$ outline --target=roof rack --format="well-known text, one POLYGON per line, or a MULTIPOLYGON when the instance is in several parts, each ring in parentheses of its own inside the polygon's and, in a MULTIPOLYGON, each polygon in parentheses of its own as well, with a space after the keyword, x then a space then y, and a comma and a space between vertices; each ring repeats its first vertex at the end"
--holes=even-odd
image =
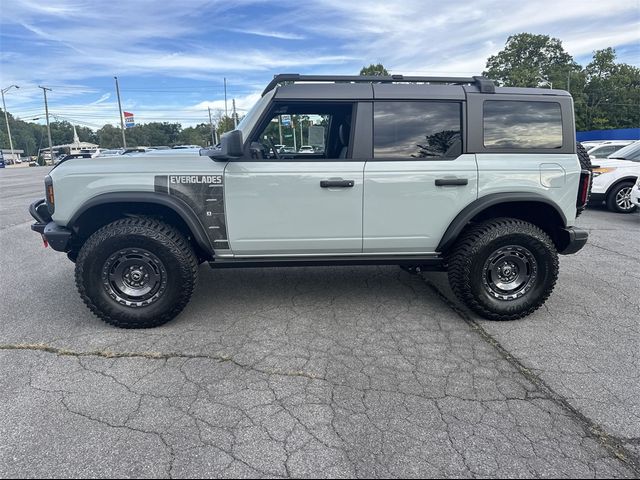
POLYGON ((495 93, 495 85, 493 81, 482 76, 464 77, 434 77, 406 76, 397 74, 389 76, 351 76, 329 75, 278 74, 274 76, 273 80, 268 84, 262 94, 263 96, 267 93, 275 88, 278 84, 286 82, 324 82, 347 83, 392 83, 396 82, 413 83, 436 83, 462 85, 467 84, 472 84, 477 86, 482 93, 495 93))

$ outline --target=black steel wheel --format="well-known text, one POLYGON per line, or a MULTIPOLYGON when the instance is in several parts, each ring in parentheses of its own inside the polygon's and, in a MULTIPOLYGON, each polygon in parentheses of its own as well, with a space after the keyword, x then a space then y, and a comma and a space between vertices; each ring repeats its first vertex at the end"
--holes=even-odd
POLYGON ((470 226, 461 236, 448 256, 448 275, 452 289, 458 298, 472 310, 485 318, 493 320, 514 320, 530 314, 539 308, 546 300, 554 288, 558 273, 558 258, 556 248, 547 234, 535 225, 518 219, 508 218, 498 218, 470 226))
POLYGON ((483 267, 482 276, 482 281, 485 288, 490 295, 499 300, 513 300, 524 296, 534 286, 537 275, 537 262, 534 256, 527 248, 515 245, 508 245, 497 249, 488 257, 483 267))
POLYGON ((191 246, 178 230, 162 222, 144 218, 129 218, 116 221, 99 229, 82 246, 76 262, 76 283, 81 296, 92 312, 107 323, 124 328, 147 328, 161 325, 169 321, 179 314, 189 301, 197 280, 197 260, 191 246))
POLYGON ((166 292, 167 280, 167 271, 162 261, 155 255, 147 250, 139 248, 126 248, 116 252, 107 259, 102 270, 102 283, 109 296, 121 304, 133 308, 146 306, 158 300, 166 292))

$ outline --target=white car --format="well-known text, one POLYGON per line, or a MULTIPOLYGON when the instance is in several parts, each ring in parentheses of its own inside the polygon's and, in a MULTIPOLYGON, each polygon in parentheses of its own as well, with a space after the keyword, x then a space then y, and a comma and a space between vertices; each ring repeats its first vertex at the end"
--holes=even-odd
POLYGON ((605 202, 609 210, 620 213, 633 213, 637 208, 637 204, 632 203, 631 196, 632 189, 640 176, 640 141, 636 141, 605 159, 599 160, 594 164, 593 173, 593 184, 590 201, 595 204, 605 202))
POLYGON ((602 143, 589 148, 590 147, 586 147, 590 157, 593 159, 598 159, 605 158, 613 154, 619 150, 634 142, 630 140, 615 140, 613 141, 606 141, 602 143))

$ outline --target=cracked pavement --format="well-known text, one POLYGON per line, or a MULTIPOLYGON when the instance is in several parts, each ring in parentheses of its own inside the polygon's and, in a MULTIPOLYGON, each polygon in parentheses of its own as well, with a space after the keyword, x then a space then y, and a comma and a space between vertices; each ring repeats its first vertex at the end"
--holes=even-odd
POLYGON ((202 265, 200 282, 191 303, 178 318, 164 327, 143 331, 118 330, 100 322, 84 307, 74 288, 72 264, 61 254, 42 248, 37 235, 30 231, 26 205, 41 194, 44 169, 0 170, 0 289, 3 293, 0 311, 0 477, 338 477, 577 477, 636 478, 639 474, 638 289, 633 284, 640 255, 632 247, 632 234, 640 231, 640 215, 619 216, 600 210, 589 210, 579 222, 591 230, 593 244, 576 256, 562 258, 560 280, 546 307, 526 319, 507 323, 485 322, 456 304, 441 273, 412 276, 396 267, 367 267, 212 270, 202 265))

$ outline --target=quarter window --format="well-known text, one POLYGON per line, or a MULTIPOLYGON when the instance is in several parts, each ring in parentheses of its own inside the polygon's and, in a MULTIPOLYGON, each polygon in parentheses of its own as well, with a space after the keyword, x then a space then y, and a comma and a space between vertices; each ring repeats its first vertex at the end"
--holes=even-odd
POLYGON ((455 158, 462 153, 461 128, 461 104, 454 102, 416 102, 402 101, 394 102, 379 101, 374 104, 374 157, 394 159, 417 158, 428 159, 455 158))
POLYGON ((559 103, 551 102, 501 101, 497 100, 484 101, 483 123, 484 127, 484 146, 488 148, 521 149, 552 149, 561 148, 563 143, 561 111, 559 103))

